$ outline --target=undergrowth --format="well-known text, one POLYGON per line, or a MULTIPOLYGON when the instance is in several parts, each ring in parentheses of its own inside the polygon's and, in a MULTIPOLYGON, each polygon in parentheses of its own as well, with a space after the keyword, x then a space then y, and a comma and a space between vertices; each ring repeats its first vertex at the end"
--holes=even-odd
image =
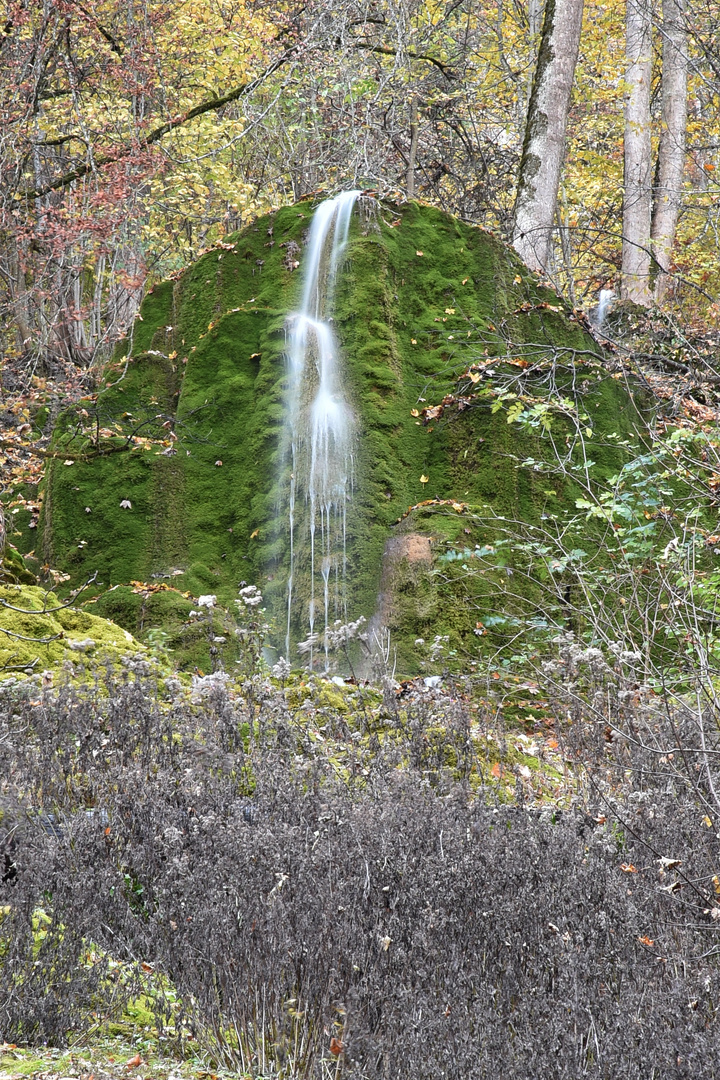
MULTIPOLYGON (((121 1023, 131 1003, 142 1000, 164 1047, 201 1046, 208 1067, 255 1078, 368 1077, 709 1077, 720 1066, 717 1032, 718 836, 702 806, 703 777, 692 787, 677 761, 661 763, 641 739, 603 738, 596 716, 598 681, 609 677, 596 658, 566 650, 557 660, 568 668, 552 680, 559 718, 575 702, 574 715, 556 725, 565 761, 583 756, 592 768, 566 790, 565 806, 529 797, 518 769, 513 802, 501 802, 473 725, 480 722, 458 689, 444 695, 415 685, 343 689, 313 677, 249 678, 236 696, 218 679, 196 683, 194 702, 138 678, 97 689, 58 688, 32 703, 4 695, 0 741, 3 854, 0 936, 0 1032, 7 1043, 67 1045, 121 1023)), ((663 712, 622 697, 624 716, 663 726, 663 712)))

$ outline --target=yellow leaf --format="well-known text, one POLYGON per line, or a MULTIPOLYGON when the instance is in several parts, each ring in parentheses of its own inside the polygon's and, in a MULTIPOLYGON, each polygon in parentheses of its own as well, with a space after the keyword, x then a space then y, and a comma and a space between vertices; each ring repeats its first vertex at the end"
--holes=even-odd
POLYGON ((413 417, 417 417, 420 415, 418 410, 414 408, 412 409, 411 410, 411 414, 413 417))
POLYGON ((522 283, 522 279, 520 275, 516 275, 514 278, 514 283, 517 284, 522 283))
POLYGON ((259 529, 255 529, 252 533, 251 532, 250 539, 254 539, 258 537, 259 533, 259 529))
POLYGON ((452 308, 446 308, 445 311, 446 314, 451 314, 449 315, 455 314, 456 309, 452 308))
POLYGON ((417 340, 413 338, 412 337, 411 342, 414 346, 415 345, 417 344, 417 340))
POLYGON ((422 474, 420 478, 420 482, 424 485, 428 483, 429 482, 429 478, 426 474, 422 474))

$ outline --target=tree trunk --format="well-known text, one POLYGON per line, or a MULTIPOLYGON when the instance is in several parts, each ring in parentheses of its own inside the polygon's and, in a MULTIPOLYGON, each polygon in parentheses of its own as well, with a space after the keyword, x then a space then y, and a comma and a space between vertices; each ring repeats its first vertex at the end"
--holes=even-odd
POLYGON ((661 300, 669 285, 669 270, 680 205, 684 167, 687 111, 687 42, 684 18, 684 0, 663 0, 662 111, 662 124, 658 154, 657 185, 655 189, 651 236, 656 265, 655 298, 661 300))
POLYGON ((547 0, 537 62, 527 117, 514 214, 513 245, 530 268, 545 271, 548 264, 561 170, 564 158, 566 125, 582 26, 583 0, 547 0))
POLYGON ((417 97, 413 96, 410 109, 410 144, 407 167, 406 190, 406 196, 408 200, 415 198, 415 175, 418 140, 418 106, 417 97))
POLYGON ((623 231, 621 297, 644 306, 651 305, 650 279, 651 185, 651 137, 650 114, 651 48, 651 0, 627 0, 626 25, 626 70, 624 166, 623 231))

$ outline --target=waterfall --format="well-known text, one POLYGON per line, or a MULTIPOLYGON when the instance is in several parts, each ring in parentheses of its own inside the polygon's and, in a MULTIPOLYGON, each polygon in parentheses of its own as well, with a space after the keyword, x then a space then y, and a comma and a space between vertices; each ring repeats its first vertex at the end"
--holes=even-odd
POLYGON ((360 192, 350 190, 320 204, 313 216, 303 263, 301 308, 288 319, 288 383, 286 442, 290 471, 288 506, 289 546, 289 570, 287 586, 286 656, 290 655, 292 618, 298 604, 308 603, 305 625, 310 643, 310 667, 314 642, 320 637, 319 626, 325 634, 331 618, 346 617, 345 586, 347 563, 347 509, 353 490, 353 451, 355 420, 345 390, 341 361, 332 325, 334 292, 348 235, 353 206, 360 192), (309 596, 297 595, 298 573, 309 579, 309 596))
POLYGON ((602 329, 607 313, 615 297, 615 292, 611 289, 601 289, 599 293, 597 309, 595 315, 595 322, 598 330, 602 329))

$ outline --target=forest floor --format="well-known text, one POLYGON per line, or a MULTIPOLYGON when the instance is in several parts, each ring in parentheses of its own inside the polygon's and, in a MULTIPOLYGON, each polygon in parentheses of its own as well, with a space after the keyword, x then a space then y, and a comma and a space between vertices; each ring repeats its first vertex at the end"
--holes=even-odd
POLYGON ((132 1043, 112 1040, 96 1046, 70 1051, 34 1048, 29 1050, 10 1046, 0 1047, 0 1080, 25 1080, 30 1077, 40 1080, 116 1080, 120 1077, 136 1077, 140 1080, 204 1080, 219 1075, 208 1070, 207 1064, 198 1059, 182 1061, 155 1053, 140 1054, 140 1062, 136 1064, 139 1052, 132 1043))
POLYGON ((157 1041, 151 1033, 141 1031, 133 1035, 105 1036, 89 1044, 66 1050, 47 1048, 35 1048, 27 1049, 7 1044, 0 1045, 0 1080, 26 1080, 31 1077, 37 1080, 117 1080, 121 1077, 139 1080, 214 1080, 231 1074, 210 1067, 202 1055, 183 1058, 170 1055, 157 1041))

